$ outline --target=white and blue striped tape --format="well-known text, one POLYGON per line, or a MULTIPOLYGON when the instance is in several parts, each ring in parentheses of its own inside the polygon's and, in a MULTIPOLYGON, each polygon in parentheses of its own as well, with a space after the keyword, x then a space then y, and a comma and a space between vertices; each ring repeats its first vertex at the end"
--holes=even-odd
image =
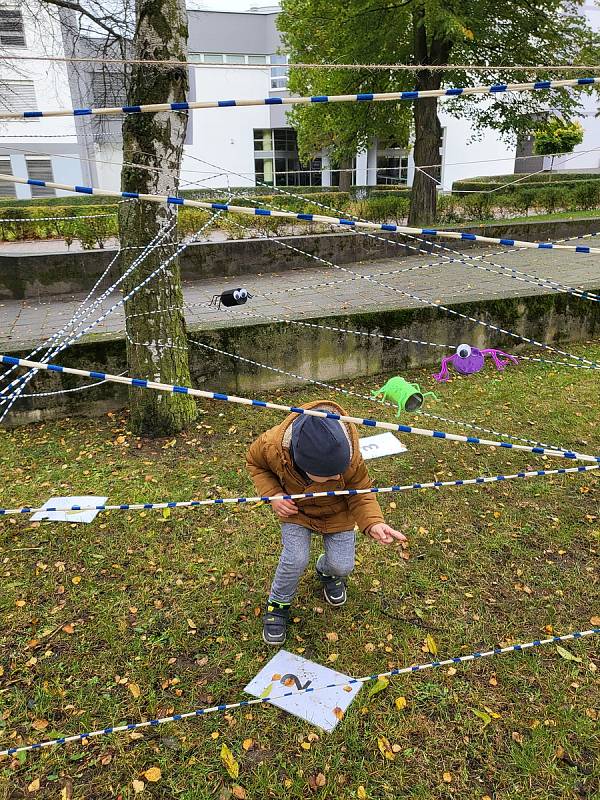
POLYGON ((343 682, 305 688, 268 696, 196 709, 192 711, 135 723, 106 727, 69 736, 61 737, 18 747, 13 747, 0 751, 0 756, 12 756, 22 752, 28 752, 71 743, 83 743, 93 738, 119 733, 126 733, 148 727, 153 727, 220 712, 226 712, 255 705, 263 706, 274 701, 307 693, 376 681, 380 679, 421 672, 431 669, 455 665, 503 654, 521 652, 532 648, 574 640, 578 640, 596 634, 600 634, 600 627, 582 631, 578 631, 541 640, 537 639, 529 642, 494 648, 486 651, 476 651, 470 654, 390 670, 357 678, 350 678, 343 682))
MULTIPOLYGON (((230 498, 213 498, 202 500, 178 501, 170 501, 154 503, 130 503, 114 505, 96 505, 90 506, 76 505, 68 506, 0 508, 0 516, 54 512, 77 513, 88 511, 139 511, 212 506, 238 504, 269 503, 275 499, 298 500, 331 497, 358 496, 368 494, 385 494, 416 490, 487 484, 511 480, 589 472, 600 468, 600 464, 548 470, 532 470, 511 474, 506 474, 448 481, 437 481, 361 489, 330 490, 321 492, 313 492, 267 496, 234 497, 230 498)), ((561 456, 565 451, 545 451, 550 454, 561 456)), ((505 444, 504 447, 520 447, 516 445, 505 444)))
POLYGON ((244 405, 271 409, 287 413, 294 413, 337 420, 353 424, 434 438, 524 451, 537 454, 600 463, 600 457, 588 455, 566 450, 562 451, 483 439, 478 437, 466 436, 370 419, 336 414, 336 413, 285 405, 256 399, 247 398, 143 379, 115 375, 99 371, 84 370, 48 363, 37 362, 0 354, 0 363, 74 375, 133 386, 138 388, 177 394, 185 394, 206 399, 224 401, 244 405))
POLYGON ((504 238, 488 237, 466 232, 449 231, 430 228, 415 228, 393 224, 368 222, 350 219, 338 218, 308 213, 299 213, 272 210, 261 208, 231 205, 227 203, 213 203, 166 195, 157 195, 126 191, 119 192, 97 187, 80 186, 0 174, 0 181, 43 187, 84 194, 142 200, 159 204, 165 203, 244 215, 292 219, 300 221, 342 226, 348 229, 363 228, 373 230, 413 234, 468 241, 477 241, 511 247, 546 250, 558 249, 572 252, 590 254, 600 254, 600 248, 593 248, 586 245, 567 245, 548 242, 530 242, 504 238))
POLYGON ((582 77, 575 79, 547 80, 523 83, 482 85, 471 87, 451 87, 443 89, 402 91, 381 93, 368 92, 340 95, 321 95, 301 97, 273 97, 253 99, 230 99, 150 104, 136 104, 121 106, 96 108, 88 107, 71 109, 33 110, 0 113, 0 120, 12 120, 51 117, 114 115, 141 113, 178 112, 200 109, 281 105, 303 105, 351 102, 409 101, 435 97, 452 97, 483 94, 498 95, 526 91, 542 91, 554 89, 589 86, 600 83, 600 77, 582 77))

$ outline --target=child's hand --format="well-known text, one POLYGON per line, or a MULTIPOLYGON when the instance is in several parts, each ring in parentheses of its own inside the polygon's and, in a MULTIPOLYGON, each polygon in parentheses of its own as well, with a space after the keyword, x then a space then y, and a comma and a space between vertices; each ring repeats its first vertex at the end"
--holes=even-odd
POLYGON ((396 540, 403 543, 407 542, 407 539, 401 532, 397 531, 385 523, 378 523, 371 526, 368 531, 368 535, 377 541, 382 544, 389 544, 396 540))
POLYGON ((294 501, 281 499, 275 499, 271 501, 271 505, 274 512, 280 519, 285 519, 289 517, 294 516, 298 513, 298 507, 294 501))

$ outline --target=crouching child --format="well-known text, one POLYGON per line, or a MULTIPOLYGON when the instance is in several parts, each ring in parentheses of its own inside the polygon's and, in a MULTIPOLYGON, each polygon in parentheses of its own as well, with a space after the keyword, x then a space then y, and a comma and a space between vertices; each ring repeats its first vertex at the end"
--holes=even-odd
MULTIPOLYGON (((263 619, 263 639, 267 644, 281 645, 285 642, 291 604, 296 592, 299 580, 309 564, 311 540, 315 534, 323 536, 323 551, 316 561, 316 575, 322 586, 325 600, 332 606, 341 606, 347 601, 347 579, 355 564, 355 526, 383 545, 397 541, 406 542, 406 537, 386 524, 375 494, 362 494, 350 496, 307 498, 296 500, 277 499, 271 502, 273 511, 281 521, 282 550, 272 583, 263 619)), ((247 468, 261 497, 350 489, 366 489, 372 486, 360 449, 355 426, 336 419, 292 413, 280 424, 268 430, 256 439, 247 453, 247 468)), ((338 405, 329 401, 316 401, 303 405, 304 409, 321 411, 343 416, 347 413, 338 405)))

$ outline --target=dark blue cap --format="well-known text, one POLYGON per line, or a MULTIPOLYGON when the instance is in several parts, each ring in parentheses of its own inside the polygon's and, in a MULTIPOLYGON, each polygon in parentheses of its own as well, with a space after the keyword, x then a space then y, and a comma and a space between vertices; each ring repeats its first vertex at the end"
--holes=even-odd
POLYGON ((293 422, 292 429, 292 447, 294 461, 299 468, 306 473, 320 477, 327 477, 343 473, 349 468, 351 457, 351 451, 349 442, 341 423, 337 420, 306 415, 302 415, 293 422))

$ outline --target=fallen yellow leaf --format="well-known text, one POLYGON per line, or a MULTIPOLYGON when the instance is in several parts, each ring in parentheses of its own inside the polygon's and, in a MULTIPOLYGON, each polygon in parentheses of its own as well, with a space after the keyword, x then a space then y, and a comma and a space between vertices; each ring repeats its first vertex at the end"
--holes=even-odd
POLYGON ((590 620, 591 623, 594 627, 599 626, 600 626, 600 616, 592 616, 590 620))
POLYGON ((326 635, 327 640, 331 642, 337 642, 339 638, 338 634, 335 632, 327 632, 326 635))
POLYGON ((368 695, 370 697, 386 689, 389 684, 389 680, 384 677, 379 677, 369 691, 368 695))
POLYGON ((344 712, 341 708, 336 706, 333 710, 333 712, 337 719, 340 720, 344 717, 344 712))
POLYGON ((239 764, 235 759, 232 752, 225 743, 223 743, 220 754, 222 762, 231 778, 237 779, 239 775, 239 764))
POLYGON ((252 738, 248 738, 243 741, 242 746, 244 750, 245 751, 249 751, 252 747, 254 743, 254 741, 252 738))
POLYGON ((437 644, 431 634, 427 634, 424 644, 424 648, 425 652, 428 652, 434 656, 436 656, 438 652, 437 644))
POLYGON ((143 773, 145 778, 150 782, 157 782, 161 779, 162 775, 160 768, 156 767, 151 767, 143 773))
POLYGON ((246 790, 242 787, 238 785, 231 786, 232 795, 238 800, 246 800, 247 796, 246 790))
POLYGON ((367 800, 367 794, 365 789, 364 786, 360 785, 357 789, 357 798, 360 800, 367 800))
POLYGON ((137 794, 143 792, 145 788, 145 783, 142 781, 137 779, 132 781, 132 787, 135 794, 137 794))
POLYGON ((141 693, 139 685, 135 683, 129 683, 128 688, 130 692, 135 699, 139 698, 141 693))
POLYGON ((400 696, 395 699, 395 703, 396 709, 400 711, 406 708, 407 704, 407 700, 404 696, 400 696))
POLYGON ((71 579, 72 581, 72 583, 76 585, 80 583, 81 581, 81 576, 75 576, 71 579))
POLYGON ((330 662, 334 662, 338 659, 339 655, 340 654, 335 653, 331 653, 327 658, 327 661, 330 662))
POLYGON ((452 782, 452 777, 451 773, 447 771, 443 773, 443 781, 448 784, 452 782))
POLYGON ((44 719, 38 719, 33 721, 32 728, 37 731, 42 731, 46 729, 49 725, 48 721, 44 719))
POLYGON ((33 793, 39 790, 40 788, 40 780, 36 777, 27 787, 27 789, 29 793, 33 793))
POLYGON ((377 741, 378 748, 386 760, 395 760, 395 755, 389 741, 386 737, 380 737, 377 741))

